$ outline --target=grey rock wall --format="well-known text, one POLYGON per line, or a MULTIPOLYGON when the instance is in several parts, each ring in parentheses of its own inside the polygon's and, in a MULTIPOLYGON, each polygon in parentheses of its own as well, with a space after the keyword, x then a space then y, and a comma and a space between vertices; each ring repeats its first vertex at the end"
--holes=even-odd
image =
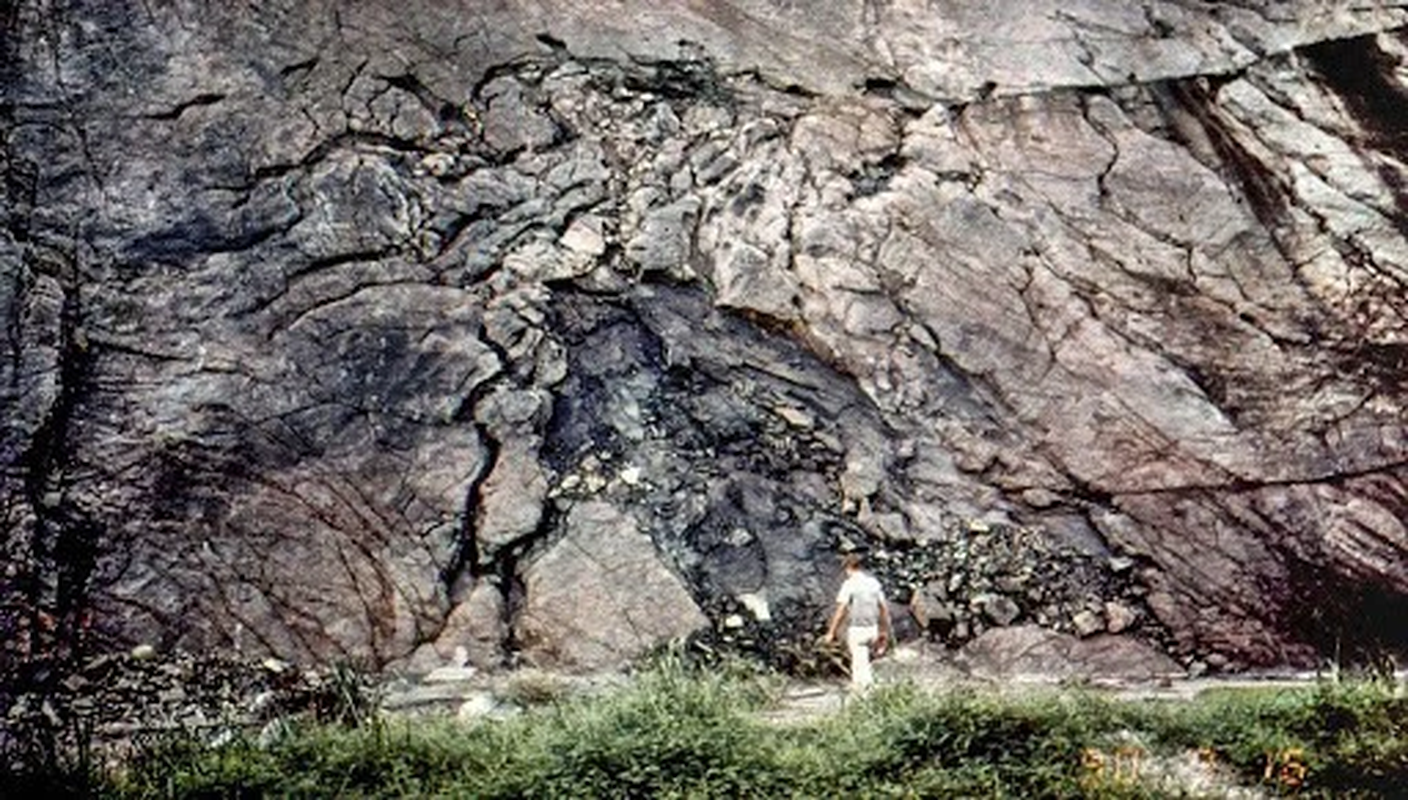
POLYGON ((604 667, 689 632, 815 631, 834 591, 836 551, 864 545, 931 632, 957 645, 988 627, 1032 623, 1088 635, 1113 628, 1157 643, 1179 658, 1235 666, 1311 662, 1321 653, 1405 644, 1408 544, 1405 516, 1405 140, 1408 9, 1398 3, 857 2, 381 3, 27 2, 5 4, 0 321, 6 330, 0 367, 0 522, 6 555, 0 590, 7 657, 120 640, 431 666, 463 646, 476 662, 604 667), (1084 581, 1061 589, 1039 579, 1054 564, 1084 581))

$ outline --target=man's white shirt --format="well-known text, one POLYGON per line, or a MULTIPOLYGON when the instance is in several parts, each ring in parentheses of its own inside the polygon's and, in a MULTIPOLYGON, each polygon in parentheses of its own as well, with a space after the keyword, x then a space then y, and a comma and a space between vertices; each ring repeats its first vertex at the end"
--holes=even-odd
POLYGON ((866 572, 857 572, 848 576, 841 586, 837 596, 837 603, 846 605, 848 609, 848 623, 852 628, 878 625, 880 604, 884 602, 883 590, 878 580, 866 572))

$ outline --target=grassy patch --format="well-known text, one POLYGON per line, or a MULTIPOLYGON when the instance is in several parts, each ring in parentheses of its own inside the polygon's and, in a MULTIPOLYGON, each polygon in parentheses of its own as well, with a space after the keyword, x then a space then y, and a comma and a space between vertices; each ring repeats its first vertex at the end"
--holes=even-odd
POLYGON ((464 724, 448 720, 377 719, 359 724, 293 723, 277 734, 240 736, 213 744, 187 736, 149 742, 124 768, 94 777, 93 794, 120 797, 611 797, 1158 797, 1215 794, 1232 783, 1310 797, 1408 797, 1408 702, 1399 687, 1384 683, 1322 684, 1301 689, 1216 692, 1192 701, 1120 701, 1092 694, 1054 692, 1014 698, 961 692, 928 692, 911 685, 890 686, 840 712, 786 725, 767 724, 756 713, 776 701, 777 681, 743 671, 708 672, 666 660, 623 689, 585 697, 531 691, 533 705, 517 717, 464 724))

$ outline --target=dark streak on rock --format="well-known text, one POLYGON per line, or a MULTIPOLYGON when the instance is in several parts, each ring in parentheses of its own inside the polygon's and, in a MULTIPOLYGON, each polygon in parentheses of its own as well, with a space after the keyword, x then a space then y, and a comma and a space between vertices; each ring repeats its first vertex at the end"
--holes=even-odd
MULTIPOLYGON (((1402 163, 1408 162, 1408 89, 1395 79, 1400 62, 1379 46, 1375 34, 1353 38, 1324 42, 1304 48, 1303 53, 1328 87, 1343 100, 1351 113, 1368 135, 1368 145, 1402 163)), ((1393 221, 1400 233, 1408 237, 1408 192, 1404 191, 1404 178, 1399 169, 1382 162, 1376 168, 1379 175, 1392 190, 1399 213, 1393 221)), ((1399 38, 1408 37, 1408 28, 1398 31, 1399 38)))
POLYGON ((1219 115, 1212 90, 1199 79, 1162 82, 1151 87, 1153 97, 1167 114, 1178 108, 1195 118, 1202 127, 1224 168, 1231 172, 1256 217, 1268 231, 1276 232, 1288 219, 1290 203, 1289 192, 1282 179, 1266 165, 1247 151, 1219 115))

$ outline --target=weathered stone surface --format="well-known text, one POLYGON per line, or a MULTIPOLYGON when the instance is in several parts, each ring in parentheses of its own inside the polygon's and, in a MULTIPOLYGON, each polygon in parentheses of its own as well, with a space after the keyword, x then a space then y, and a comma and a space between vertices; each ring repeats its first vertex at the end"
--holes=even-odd
POLYGON ((490 579, 479 579, 469 590, 465 597, 451 603, 452 608, 433 640, 421 645, 404 660, 393 661, 388 665, 414 674, 423 674, 442 667, 471 667, 481 669, 494 669, 503 665, 508 657, 505 646, 509 632, 504 593, 490 579))
POLYGON ((1021 625, 991 630, 971 642, 956 654, 955 663, 972 674, 990 678, 1022 677, 1048 679, 1119 679, 1142 680, 1180 676, 1185 671, 1168 656, 1144 643, 1128 637, 1105 635, 1084 639, 1032 625, 1021 625))
POLYGON ((659 642, 686 635, 707 624, 681 580, 662 563, 650 539, 639 530, 632 519, 605 502, 587 502, 574 507, 564 520, 565 536, 524 569, 525 597, 518 628, 527 661, 590 669, 621 666, 659 642))
MULTIPOLYGON (((892 3, 507 3, 57 4, 22 0, 0 18, 0 350, 0 640, 7 658, 80 649, 95 641, 251 648, 292 659, 434 660, 463 645, 486 667, 528 643, 535 659, 600 660, 571 642, 573 628, 536 617, 544 565, 569 572, 581 508, 609 509, 629 548, 604 533, 590 541, 676 586, 714 629, 737 613, 751 641, 794 642, 820 624, 835 586, 835 551, 911 552, 884 575, 900 603, 922 593, 919 627, 956 646, 994 625, 1031 620, 1061 631, 1125 630, 1191 661, 1237 665, 1313 662, 1317 647, 1402 648, 1408 581, 1403 296, 1407 9, 1398 4, 1102 2, 892 3), (1022 616, 971 605, 983 593, 1009 598, 1022 616), (737 598, 766 595, 770 620, 758 620, 737 598)), ((629 651, 700 620, 679 612, 663 630, 619 635, 629 651)), ((627 609, 642 597, 601 597, 627 609)))
POLYGON ((499 548, 534 534, 538 530, 544 512, 543 506, 548 490, 548 480, 537 458, 536 449, 528 447, 519 439, 506 445, 500 452, 494 468, 481 487, 482 501, 479 507, 480 519, 477 534, 481 546, 488 550, 499 548))

